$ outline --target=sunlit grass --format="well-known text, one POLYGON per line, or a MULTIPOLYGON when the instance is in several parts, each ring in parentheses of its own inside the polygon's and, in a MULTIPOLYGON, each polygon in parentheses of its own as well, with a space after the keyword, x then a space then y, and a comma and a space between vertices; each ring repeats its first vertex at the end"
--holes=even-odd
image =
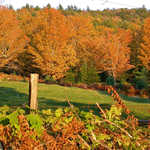
MULTIPOLYGON (((86 110, 93 109, 94 111, 98 111, 95 104, 97 102, 105 108, 109 108, 111 104, 113 104, 114 103, 111 97, 109 96, 104 92, 91 90, 87 90, 74 87, 65 87, 57 85, 56 85, 39 84, 38 89, 38 95, 39 109, 46 108, 55 108, 68 106, 67 100, 71 101, 74 105, 81 108, 86 110)), ((5 81, 1 81, 0 84, 0 106, 6 105, 13 106, 20 106, 25 103, 28 104, 28 91, 29 91, 27 82, 21 82, 5 81)), ((150 99, 146 99, 131 97, 124 96, 122 97, 125 103, 132 112, 140 119, 146 119, 150 118, 150 99)))

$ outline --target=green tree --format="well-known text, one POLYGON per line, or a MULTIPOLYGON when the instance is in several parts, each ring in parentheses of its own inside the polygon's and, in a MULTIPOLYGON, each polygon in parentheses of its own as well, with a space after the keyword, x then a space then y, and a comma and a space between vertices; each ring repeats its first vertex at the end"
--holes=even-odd
POLYGON ((136 70, 132 73, 136 76, 134 77, 135 87, 138 89, 143 89, 148 87, 148 70, 144 67, 140 66, 142 67, 138 68, 138 70, 136 70))
POLYGON ((81 65, 80 72, 80 81, 83 83, 87 83, 88 81, 88 67, 87 62, 85 62, 81 65))
POLYGON ((96 69, 94 65, 92 63, 90 66, 89 64, 88 71, 88 76, 87 83, 90 84, 95 83, 100 81, 100 79, 96 69))

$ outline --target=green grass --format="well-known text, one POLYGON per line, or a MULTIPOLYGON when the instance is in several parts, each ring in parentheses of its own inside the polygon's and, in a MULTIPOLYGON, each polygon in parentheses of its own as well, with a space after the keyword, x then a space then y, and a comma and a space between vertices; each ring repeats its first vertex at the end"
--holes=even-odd
MULTIPOLYGON (((78 88, 72 87, 65 87, 57 85, 53 85, 39 84, 38 89, 38 95, 39 109, 46 108, 51 108, 55 109, 55 108, 68 106, 67 99, 68 99, 76 106, 81 108, 82 109, 87 110, 92 109, 96 112, 98 112, 98 110, 95 104, 97 101, 103 108, 107 108, 109 107, 114 103, 111 97, 106 94, 105 92, 90 90, 86 90, 78 88)), ((29 91, 27 82, 23 82, 5 81, 1 81, 0 84, 0 106, 6 105, 11 106, 20 106, 25 103, 28 103, 28 91, 29 91)), ((129 109, 140 119, 149 119, 150 117, 150 100, 148 99, 138 98, 132 97, 122 96, 123 100, 129 109)))

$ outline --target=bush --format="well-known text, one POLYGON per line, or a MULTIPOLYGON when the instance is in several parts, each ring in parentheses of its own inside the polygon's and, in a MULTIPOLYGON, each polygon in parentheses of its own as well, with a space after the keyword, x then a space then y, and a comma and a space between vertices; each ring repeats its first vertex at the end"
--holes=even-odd
POLYGON ((10 74, 0 73, 0 80, 5 81, 25 81, 29 80, 29 78, 20 76, 21 75, 10 74))
POLYGON ((105 89, 105 85, 100 83, 95 83, 88 86, 88 87, 92 89, 99 90, 100 90, 104 91, 105 89))
POLYGON ((79 81, 83 83, 90 84, 95 83, 100 81, 99 75, 98 74, 94 65, 92 64, 83 63, 80 69, 79 81))
POLYGON ((141 89, 139 90, 144 89, 146 89, 148 86, 148 70, 146 68, 142 67, 136 69, 139 69, 137 70, 136 70, 133 72, 134 76, 134 80, 133 81, 135 85, 136 89, 141 89))
POLYGON ((135 85, 136 83, 136 89, 141 89, 139 90, 143 89, 146 89, 148 86, 148 82, 147 81, 143 79, 138 79, 140 80, 136 80, 135 85))
POLYGON ((74 85, 74 86, 79 88, 88 89, 88 85, 84 83, 78 83, 74 85))
POLYGON ((45 82, 51 84, 55 84, 56 83, 56 79, 55 81, 52 76, 48 75, 46 75, 44 79, 45 82))
POLYGON ((93 66, 95 65, 90 65, 88 68, 88 75, 87 84, 92 84, 93 83, 100 82, 100 78, 97 72, 95 67, 93 66))
POLYGON ((88 67, 87 63, 83 63, 80 69, 80 82, 84 83, 88 83, 88 67))
POLYGON ((70 83, 74 84, 75 82, 75 73, 70 71, 71 72, 67 72, 63 80, 64 83, 70 83))
POLYGON ((133 116, 123 117, 124 110, 122 109, 126 106, 121 106, 121 102, 118 98, 120 105, 112 105, 110 110, 104 110, 98 105, 100 109, 102 114, 98 116, 91 112, 82 111, 70 104, 72 106, 69 108, 59 108, 55 110, 48 109, 39 111, 39 113, 33 114, 35 113, 28 114, 24 110, 19 108, 13 112, 8 106, 0 107, 0 141, 2 144, 4 149, 38 149, 42 150, 47 149, 55 150, 53 149, 72 150, 86 150, 121 149, 141 149, 145 150, 150 148, 148 136, 149 136, 149 129, 145 127, 140 128, 137 123, 137 119, 133 116))
POLYGON ((113 76, 108 76, 106 80, 106 84, 109 85, 110 85, 114 86, 115 82, 115 81, 113 76))
POLYGON ((131 87, 127 88, 127 95, 130 96, 135 96, 136 92, 135 88, 133 87, 135 86, 129 86, 131 87))
POLYGON ((136 91, 134 87, 131 83, 127 82, 124 82, 124 86, 123 84, 120 92, 121 93, 125 95, 132 96, 134 96, 136 92, 136 91))
POLYGON ((143 89, 141 90, 140 91, 140 96, 143 98, 149 98, 148 91, 144 89, 143 89))
POLYGON ((64 81, 63 86, 72 87, 74 85, 70 82, 65 82, 64 81))
POLYGON ((129 77, 129 74, 127 73, 125 73, 120 76, 119 77, 117 80, 119 81, 117 85, 117 88, 122 90, 124 85, 128 84, 128 81, 127 81, 129 77))

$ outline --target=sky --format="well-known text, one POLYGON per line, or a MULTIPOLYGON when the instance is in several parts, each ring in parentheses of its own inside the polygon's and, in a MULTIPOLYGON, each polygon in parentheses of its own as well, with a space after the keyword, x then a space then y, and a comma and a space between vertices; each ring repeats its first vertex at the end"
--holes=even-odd
POLYGON ((26 5, 27 3, 34 6, 38 6, 43 7, 47 5, 49 3, 53 8, 57 8, 60 3, 65 9, 68 5, 70 5, 77 6, 78 8, 85 9, 89 6, 91 10, 101 10, 109 8, 109 9, 126 8, 139 8, 143 6, 143 5, 148 9, 150 9, 150 0, 0 0, 0 3, 3 5, 12 5, 14 9, 16 9, 21 8, 21 7, 26 5))

